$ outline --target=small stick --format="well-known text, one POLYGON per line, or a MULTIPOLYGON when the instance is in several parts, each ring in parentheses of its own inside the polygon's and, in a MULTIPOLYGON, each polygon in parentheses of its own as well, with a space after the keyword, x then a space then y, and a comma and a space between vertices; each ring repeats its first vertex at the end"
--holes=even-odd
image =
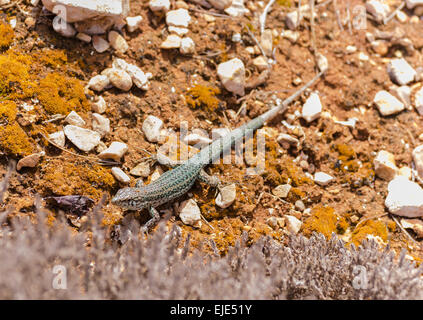
POLYGON ((383 24, 386 25, 389 21, 393 19, 393 18, 397 13, 399 11, 405 6, 405 1, 403 1, 387 18, 383 20, 383 24))
POLYGON ((217 13, 210 11, 202 10, 194 8, 190 8, 189 10, 196 12, 205 14, 214 16, 225 19, 231 19, 235 20, 236 18, 231 16, 217 13))
POLYGON ((41 136, 45 139, 52 145, 61 150, 72 155, 79 157, 81 157, 87 160, 96 162, 100 164, 109 165, 120 165, 120 163, 113 161, 103 160, 82 155, 75 153, 64 148, 58 145, 53 142, 43 134, 41 132, 41 136))
POLYGON ((246 28, 249 35, 254 41, 259 48, 263 56, 267 58, 266 54, 265 54, 264 50, 259 42, 254 35, 249 29, 247 26, 246 28))
POLYGON ((260 21, 260 31, 261 35, 262 35, 265 29, 265 27, 267 15, 271 7, 274 3, 277 0, 270 0, 266 6, 262 14, 259 19, 260 21))
POLYGON ((298 28, 301 22, 302 17, 301 6, 301 0, 298 0, 297 19, 298 19, 297 24, 297 26, 298 28))
POLYGON ((351 36, 352 34, 352 26, 351 22, 350 7, 350 1, 348 1, 347 4, 347 13, 348 29, 351 36))
POLYGON ((337 20, 338 25, 341 31, 343 31, 344 30, 342 25, 340 15, 339 10, 337 6, 337 0, 333 0, 334 8, 337 20))
POLYGON ((315 56, 317 52, 316 45, 316 39, 314 25, 314 8, 315 0, 310 0, 310 8, 311 16, 310 21, 311 27, 312 43, 312 47, 313 53, 315 56))
POLYGON ((390 216, 394 221, 396 224, 407 237, 412 240, 413 243, 418 245, 419 243, 406 231, 394 216, 390 214, 390 216))

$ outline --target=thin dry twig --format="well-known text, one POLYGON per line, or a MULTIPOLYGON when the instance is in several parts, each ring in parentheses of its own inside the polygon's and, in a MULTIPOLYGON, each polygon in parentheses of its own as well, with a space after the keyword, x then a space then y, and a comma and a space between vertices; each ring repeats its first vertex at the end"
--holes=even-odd
POLYGON ((203 10, 194 8, 189 8, 189 10, 200 13, 214 16, 219 18, 228 19, 236 20, 237 18, 235 17, 210 11, 203 10))
POLYGON ((75 153, 64 148, 58 145, 53 142, 47 137, 43 134, 41 132, 42 137, 47 140, 50 144, 63 151, 72 155, 83 158, 89 161, 93 161, 99 163, 97 164, 106 165, 120 165, 120 163, 118 162, 100 159, 82 155, 75 153))
POLYGON ((347 4, 347 16, 348 26, 348 30, 350 34, 351 36, 352 34, 352 25, 351 21, 350 6, 350 1, 348 1, 347 4))
POLYGON ((259 48, 263 56, 267 58, 266 54, 265 54, 264 50, 259 42, 254 35, 249 29, 248 27, 245 27, 247 31, 247 32, 249 35, 253 40, 259 48))
POLYGON ((390 215, 390 216, 394 221, 396 224, 401 230, 414 244, 419 245, 419 242, 418 242, 407 232, 395 217, 391 214, 390 215))
POLYGON ((266 6, 262 14, 259 19, 260 21, 260 34, 262 35, 265 29, 265 27, 267 15, 270 10, 270 9, 276 0, 270 0, 266 6))
POLYGON ((340 14, 337 4, 337 0, 333 0, 334 9, 336 16, 339 29, 342 31, 344 30, 341 20, 340 14))
POLYGON ((11 161, 8 166, 8 168, 2 181, 0 184, 0 204, 2 204, 4 199, 4 195, 8 187, 10 178, 12 174, 12 173, 15 169, 16 165, 16 162, 15 161, 11 161))
POLYGON ((383 20, 383 24, 386 25, 389 21, 393 19, 393 18, 405 5, 406 4, 404 0, 390 15, 383 20))

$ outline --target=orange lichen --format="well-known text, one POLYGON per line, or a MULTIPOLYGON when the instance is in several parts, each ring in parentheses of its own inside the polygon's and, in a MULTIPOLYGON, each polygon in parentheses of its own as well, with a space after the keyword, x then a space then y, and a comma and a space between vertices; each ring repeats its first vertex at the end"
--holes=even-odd
POLYGON ((380 221, 368 220, 358 225, 353 232, 351 242, 355 244, 356 246, 360 245, 363 240, 367 239, 367 235, 372 235, 376 237, 380 237, 384 242, 388 239, 388 231, 385 224, 380 221))
POLYGON ((4 49, 10 46, 11 43, 13 42, 14 34, 13 28, 8 24, 3 22, 0 22, 0 49, 4 49))
POLYGON ((12 101, 5 100, 5 101, 0 102, 0 146, 2 151, 8 154, 15 156, 24 156, 32 153, 34 149, 34 145, 33 141, 29 138, 25 132, 19 125, 16 121, 17 108, 16 104, 12 101))
POLYGON ((327 207, 319 206, 314 208, 311 212, 311 216, 304 222, 302 229, 305 236, 311 236, 313 232, 317 232, 322 233, 325 237, 329 239, 331 237, 332 233, 337 231, 338 218, 333 207, 327 207))
POLYGON ((391 232, 395 232, 396 230, 397 225, 396 224, 394 221, 389 221, 387 224, 388 230, 391 232))
POLYGON ((55 114, 66 114, 73 110, 76 111, 89 111, 89 104, 84 92, 83 84, 78 79, 66 77, 55 73, 51 73, 41 80, 39 85, 36 90, 38 99, 48 113, 55 114))
POLYGON ((54 160, 47 162, 46 166, 42 168, 42 179, 45 183, 40 186, 45 194, 66 195, 79 194, 89 196, 96 200, 100 199, 104 191, 111 191, 116 185, 115 179, 108 170, 100 166, 87 163, 64 164, 59 160, 54 160))
POLYGON ((4 152, 16 156, 23 156, 31 154, 34 150, 34 144, 31 140, 26 134, 24 130, 15 122, 4 126, 0 126, 0 149, 4 152))
POLYGON ((194 109, 198 107, 199 108, 204 108, 208 111, 215 111, 219 106, 219 99, 217 99, 215 95, 220 94, 220 89, 198 84, 192 88, 188 89, 185 98, 188 105, 189 106, 194 109))
POLYGON ((20 55, 13 51, 9 50, 4 54, 0 55, 0 95, 5 96, 9 96, 9 98, 25 98, 30 97, 33 93, 34 84, 31 80, 30 71, 32 60, 28 55, 20 55))
POLYGON ((66 54, 64 50, 53 50, 48 48, 44 48, 41 52, 36 53, 35 56, 38 62, 46 66, 55 68, 60 67, 67 63, 68 59, 66 54))

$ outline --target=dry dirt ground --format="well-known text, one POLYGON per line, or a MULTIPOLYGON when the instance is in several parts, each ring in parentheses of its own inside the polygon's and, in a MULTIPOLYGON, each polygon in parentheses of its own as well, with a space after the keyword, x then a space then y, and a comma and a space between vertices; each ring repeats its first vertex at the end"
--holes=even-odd
MULTIPOLYGON (((1 211, 8 210, 11 219, 16 215, 34 215, 34 200, 37 193, 42 197, 77 194, 88 196, 98 202, 105 193, 104 224, 112 231, 126 214, 131 214, 143 224, 148 218, 147 211, 128 213, 110 203, 111 198, 121 186, 110 174, 110 167, 96 163, 96 151, 86 155, 67 141, 64 148, 80 156, 60 150, 46 142, 45 135, 63 128, 63 120, 47 122, 56 113, 66 114, 74 109, 85 119, 89 129, 91 121, 91 104, 97 93, 80 94, 80 88, 86 85, 89 79, 111 65, 114 57, 118 56, 152 74, 150 89, 144 92, 134 86, 129 92, 111 89, 101 93, 107 103, 106 115, 111 121, 111 132, 102 139, 107 146, 113 141, 123 141, 129 148, 119 166, 127 173, 147 155, 139 149, 145 149, 154 153, 158 145, 147 141, 141 129, 143 121, 148 115, 154 115, 164 120, 164 127, 178 132, 181 120, 188 121, 190 128, 200 128, 211 132, 211 128, 224 127, 235 128, 265 111, 275 96, 284 99, 317 74, 309 22, 305 18, 298 29, 300 35, 295 44, 280 36, 273 38, 276 62, 267 81, 249 92, 240 100, 221 86, 216 70, 219 63, 238 56, 247 68, 248 82, 260 75, 245 47, 255 45, 247 30, 259 37, 257 14, 264 10, 259 1, 250 1, 257 7, 256 11, 241 18, 214 17, 216 22, 207 22, 204 15, 207 10, 187 1, 192 20, 189 33, 196 45, 196 54, 182 56, 178 50, 164 50, 159 48, 166 35, 165 17, 155 17, 149 10, 147 1, 132 1, 130 16, 141 15, 143 19, 140 30, 130 33, 122 29, 130 49, 124 54, 116 54, 112 49, 100 54, 92 46, 75 39, 63 38, 51 29, 52 15, 21 2, 22 13, 16 6, 2 11, 1 18, 5 22, 16 16, 17 22, 12 41, 2 48, 0 64, 0 88, 2 99, 15 102, 18 114, 0 122, 4 129, 0 151, 0 177, 5 175, 9 162, 34 152, 45 151, 45 155, 36 167, 13 171, 1 211), (195 109, 187 103, 188 89, 199 85, 219 89, 217 106, 209 107, 207 97, 195 109), (231 40, 234 33, 240 33, 243 41, 235 43, 231 40), (16 73, 16 80, 5 77, 6 69, 16 73), (21 105, 25 102, 34 106, 34 110, 26 111, 21 105), (24 86, 32 87, 30 93, 25 92, 24 86), (245 112, 235 115, 243 105, 245 112), (32 14, 36 24, 24 12, 32 14), (65 88, 58 88, 60 82, 65 88)), ((367 28, 362 30, 339 28, 332 2, 317 7, 318 16, 315 22, 316 50, 328 58, 329 70, 312 89, 319 91, 324 113, 319 119, 309 124, 297 118, 292 124, 301 125, 304 134, 299 147, 286 150, 274 140, 279 132, 293 133, 280 122, 299 110, 311 91, 307 92, 289 106, 287 112, 267 125, 269 134, 266 140, 266 169, 264 175, 246 176, 246 165, 212 165, 206 170, 217 175, 226 183, 237 182, 237 199, 228 209, 220 209, 214 204, 215 190, 197 182, 189 195, 183 196, 180 201, 193 197, 197 201, 206 222, 199 229, 184 225, 175 213, 173 204, 163 205, 160 210, 173 213, 168 223, 180 225, 185 236, 190 233, 193 244, 212 238, 222 253, 246 230, 252 243, 263 234, 282 240, 288 232, 283 219, 278 219, 278 224, 269 226, 269 217, 283 218, 287 215, 295 216, 303 222, 301 233, 322 232, 329 237, 333 231, 347 242, 358 244, 370 233, 396 249, 406 248, 418 262, 423 256, 417 236, 411 232, 412 241, 396 224, 385 208, 384 201, 387 194, 387 182, 374 177, 373 158, 382 149, 393 153, 398 167, 411 165, 411 150, 421 143, 418 138, 423 132, 423 120, 414 109, 389 117, 382 117, 372 102, 377 91, 389 88, 392 84, 386 71, 386 63, 394 56, 404 56, 413 67, 423 66, 423 22, 410 23, 411 12, 404 10, 409 17, 404 24, 394 18, 386 26, 367 19, 367 28), (365 36, 366 32, 374 33, 375 29, 391 32, 401 32, 413 42, 414 51, 395 44, 382 56, 374 52, 365 36), (304 175, 308 171, 323 171, 337 178, 328 187, 317 186, 304 175), (285 200, 272 196, 274 187, 289 181, 293 188, 285 200), (354 129, 335 123, 353 117, 359 119, 354 129), (302 212, 295 209, 294 204, 300 198, 309 210, 302 212), (370 57, 367 61, 360 59, 360 52, 370 57), (358 51, 351 53, 347 46, 355 46, 358 51), (308 160, 300 165, 299 157, 308 160), (348 163, 348 168, 338 165, 348 163)), ((280 32, 285 28, 285 15, 296 7, 288 1, 280 1, 271 8, 265 27, 280 32)), ((82 219, 43 201, 49 213, 49 223, 53 223, 58 215, 68 214, 70 227, 77 231, 82 219)), ((346 1, 337 1, 342 19, 346 17, 346 1)), ((353 0, 349 4, 351 8, 365 1, 353 0)), ((401 2, 392 1, 392 9, 401 2)), ((135 177, 131 177, 131 185, 135 184, 135 177)))

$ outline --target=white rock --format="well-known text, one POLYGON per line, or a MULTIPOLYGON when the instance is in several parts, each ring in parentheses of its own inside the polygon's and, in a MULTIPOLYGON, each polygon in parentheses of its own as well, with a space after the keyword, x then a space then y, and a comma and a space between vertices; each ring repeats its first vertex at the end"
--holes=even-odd
POLYGON ((289 215, 285 215, 285 223, 288 231, 294 234, 296 234, 300 231, 302 224, 302 223, 300 220, 293 216, 289 215))
POLYGON ((187 34, 189 31, 189 29, 187 28, 171 26, 169 26, 168 29, 169 33, 174 33, 179 36, 183 36, 187 34))
POLYGON ((321 53, 317 53, 316 55, 317 65, 321 73, 322 72, 326 72, 329 66, 328 65, 328 61, 326 57, 322 54, 321 53))
POLYGON ((110 46, 108 42, 103 38, 99 36, 95 35, 94 37, 93 35, 92 41, 94 49, 99 53, 102 53, 109 49, 110 46))
POLYGON ((93 103, 91 107, 92 111, 96 112, 97 113, 101 114, 105 112, 107 108, 107 105, 103 97, 101 96, 99 96, 97 100, 98 101, 93 102, 93 103))
POLYGON ((83 33, 79 32, 76 36, 76 38, 84 42, 89 43, 91 42, 92 38, 90 35, 83 33))
POLYGON ((423 116, 423 87, 422 87, 415 93, 414 100, 414 106, 419 114, 423 116))
POLYGON ((92 126, 93 130, 99 133, 102 137, 106 135, 106 134, 110 132, 110 120, 107 118, 97 113, 93 113, 92 115, 93 119, 92 122, 92 126))
POLYGON ((71 111, 64 120, 67 123, 73 125, 82 127, 85 125, 85 121, 74 111, 71 111))
POLYGON ((100 142, 101 137, 99 133, 94 131, 82 128, 72 125, 66 125, 64 128, 64 132, 66 136, 76 147, 82 151, 88 152, 95 148, 100 142))
POLYGON ((19 171, 21 168, 26 167, 30 167, 32 168, 36 166, 39 162, 41 158, 41 157, 45 155, 45 153, 43 150, 42 152, 36 153, 26 156, 18 161, 16 168, 19 171))
POLYGON ((170 7, 170 1, 168 0, 150 0, 149 5, 150 9, 154 12, 158 12, 165 11, 165 12, 169 11, 170 7))
POLYGON ((412 155, 415 167, 417 171, 420 178, 423 179, 423 145, 419 145, 413 150, 412 155))
POLYGON ((390 7, 386 4, 377 0, 371 0, 366 2, 365 7, 366 5, 366 10, 374 17, 376 21, 381 22, 385 19, 387 18, 390 13, 390 7))
POLYGON ((119 69, 113 68, 109 68, 111 69, 107 71, 107 76, 112 84, 117 88, 122 90, 125 91, 129 91, 131 88, 133 83, 131 77, 126 71, 119 69))
POLYGON ((159 168, 156 168, 151 177, 151 180, 149 181, 153 182, 159 178, 160 178, 160 177, 162 173, 159 168))
POLYGON ((66 14, 66 21, 70 22, 83 21, 93 18, 97 18, 105 16, 109 16, 115 18, 125 17, 129 12, 129 0, 54 0, 42 0, 43 5, 50 11, 57 14, 66 14))
POLYGON ((179 216, 181 220, 184 224, 199 227, 201 224, 201 213, 200 209, 197 204, 193 199, 188 199, 190 200, 185 201, 180 205, 179 210, 179 216))
POLYGON ((206 146, 212 142, 212 140, 207 137, 204 136, 196 133, 190 133, 192 134, 187 134, 183 139, 184 144, 193 145, 206 146))
POLYGON ((325 186, 329 184, 334 180, 334 177, 326 173, 322 172, 316 172, 314 175, 314 182, 321 186, 325 186))
POLYGON ((187 28, 191 20, 188 10, 181 8, 182 9, 173 10, 166 13, 166 23, 168 26, 172 26, 181 27, 187 28))
POLYGON ((419 219, 402 219, 401 222, 402 227, 406 229, 412 229, 416 234, 418 239, 423 237, 423 221, 419 219))
POLYGON ((288 195, 292 187, 290 184, 282 184, 284 185, 279 185, 272 190, 273 195, 274 195, 281 198, 286 198, 288 195))
POLYGON ((350 45, 349 44, 346 48, 346 52, 349 54, 355 53, 357 51, 357 47, 350 45))
POLYGON ((269 68, 269 64, 267 63, 267 59, 263 56, 259 56, 252 60, 253 65, 260 71, 264 70, 268 68, 269 68))
POLYGON ((405 177, 401 176, 396 176, 388 185, 388 195, 385 201, 385 205, 388 209, 390 213, 402 216, 411 217, 419 217, 423 216, 423 189, 416 183, 409 180, 405 177))
POLYGON ((407 14, 404 11, 400 10, 396 13, 396 17, 399 22, 403 23, 407 22, 408 16, 407 18, 407 14))
POLYGON ((222 208, 226 208, 228 207, 235 201, 236 197, 236 186, 235 184, 231 184, 229 185, 219 189, 219 193, 215 200, 215 204, 220 207, 222 208))
POLYGON ((396 165, 394 155, 384 150, 380 150, 382 151, 379 151, 375 158, 373 162, 375 168, 375 172, 378 177, 387 181, 389 181, 393 179, 399 172, 399 170, 396 165))
POLYGON ((266 29, 263 33, 260 40, 261 45, 263 50, 267 57, 268 56, 272 56, 273 40, 272 30, 270 29, 266 29))
POLYGON ((219 64, 217 70, 218 75, 224 87, 229 91, 241 96, 245 95, 245 68, 243 63, 239 58, 235 58, 225 62, 219 64))
POLYGON ((59 131, 52 133, 49 135, 49 139, 55 144, 61 147, 64 147, 65 145, 65 135, 63 131, 59 131))
POLYGON ((302 112, 301 114, 302 118, 306 120, 307 122, 311 122, 315 120, 320 117, 322 110, 322 106, 318 93, 314 92, 312 92, 306 101, 302 108, 302 112))
POLYGON ((299 23, 298 14, 297 10, 290 12, 286 15, 285 20, 286 25, 290 30, 294 30, 298 27, 299 23))
POLYGON ((212 135, 212 139, 213 141, 221 138, 227 135, 228 134, 230 134, 231 130, 228 128, 214 128, 211 133, 212 135))
POLYGON ((155 116, 149 115, 144 121, 142 127, 142 129, 146 137, 149 142, 156 142, 159 140, 160 136, 160 132, 163 126, 163 121, 155 116))
POLYGON ((281 144, 284 143, 288 143, 289 145, 293 145, 298 147, 300 143, 298 139, 288 134, 282 133, 280 133, 277 138, 277 142, 281 144))
POLYGON ((180 52, 183 54, 193 54, 195 51, 195 44, 193 40, 189 37, 183 37, 180 44, 180 52))
POLYGON ((134 84, 139 88, 143 90, 148 90, 149 86, 149 79, 151 75, 152 74, 146 74, 137 66, 133 64, 128 63, 122 59, 116 58, 113 62, 113 68, 120 69, 126 71, 130 76, 134 84))
POLYGON ((404 58, 397 58, 399 59, 394 59, 390 61, 387 67, 387 71, 389 75, 391 80, 395 83, 399 85, 405 85, 411 82, 415 79, 417 73, 416 72, 408 63, 404 58))
POLYGON ((57 16, 53 19, 52 23, 54 31, 65 37, 73 37, 75 36, 77 32, 73 26, 64 20, 57 16))
POLYGON ((102 159, 112 159, 116 161, 120 161, 120 160, 124 154, 128 151, 128 145, 122 142, 115 141, 113 142, 112 142, 110 146, 99 154, 98 157, 102 159))
POLYGON ((116 178, 116 180, 122 183, 127 184, 131 181, 130 180, 129 176, 125 174, 125 173, 121 168, 117 167, 113 167, 111 170, 112 175, 116 178))
POLYGON ((283 37, 287 39, 292 43, 296 43, 299 38, 300 34, 298 31, 286 30, 282 30, 281 35, 283 37))
POLYGON ((129 48, 129 46, 125 39, 124 39, 122 35, 115 31, 110 31, 108 35, 108 39, 111 46, 117 51, 121 53, 125 53, 129 48))
POLYGON ((228 7, 232 4, 232 0, 208 0, 207 2, 215 8, 219 10, 223 10, 228 7))
POLYGON ((394 94, 395 94, 404 105, 407 109, 411 110, 411 102, 410 98, 411 94, 411 88, 408 86, 402 86, 396 87, 398 86, 394 86, 390 88, 394 94))
POLYGON ((378 92, 377 92, 373 101, 377 107, 379 111, 383 116, 387 116, 398 113, 404 110, 405 108, 404 104, 388 92, 383 90, 378 92))
POLYGON ((406 0, 406 5, 408 9, 412 9, 417 6, 423 6, 423 0, 406 0))
POLYGON ((147 178, 150 174, 151 171, 149 163, 145 161, 146 162, 142 162, 137 165, 132 169, 131 168, 130 174, 136 176, 147 178))
POLYGON ((230 6, 225 9, 224 8, 224 12, 233 17, 241 17, 245 14, 250 12, 249 11, 244 5, 244 0, 232 0, 232 2, 230 6))
POLYGON ((410 167, 404 166, 399 169, 398 174, 399 175, 403 176, 410 180, 411 180, 412 176, 412 171, 410 167))
POLYGON ((104 75, 97 75, 95 76, 89 80, 88 87, 93 90, 97 91, 101 91, 105 89, 110 83, 110 81, 108 77, 104 75))
POLYGON ((177 35, 171 34, 172 35, 168 35, 168 36, 164 42, 162 42, 161 47, 163 49, 173 49, 180 48, 182 39, 177 35))
POLYGON ((139 29, 142 21, 143 20, 142 16, 135 16, 133 17, 126 17, 127 28, 129 32, 133 32, 139 29))

